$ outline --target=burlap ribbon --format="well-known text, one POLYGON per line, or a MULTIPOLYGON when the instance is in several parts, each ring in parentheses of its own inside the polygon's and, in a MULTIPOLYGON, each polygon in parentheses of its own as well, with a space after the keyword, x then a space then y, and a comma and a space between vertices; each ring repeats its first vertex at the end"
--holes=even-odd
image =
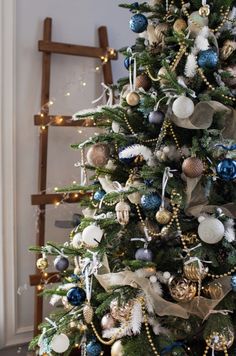
POLYGON ((111 286, 116 286, 135 285, 144 292, 147 302, 151 304, 156 314, 160 316, 165 316, 165 315, 181 317, 181 318, 188 319, 191 314, 199 317, 203 319, 210 313, 231 289, 230 284, 230 277, 224 277, 218 281, 222 286, 222 294, 219 299, 215 300, 209 299, 202 297, 196 297, 191 301, 187 303, 175 303, 167 301, 164 299, 154 291, 150 282, 148 278, 140 277, 137 273, 127 270, 117 273, 97 274, 96 277, 99 282, 103 288, 107 291, 113 287, 111 286))

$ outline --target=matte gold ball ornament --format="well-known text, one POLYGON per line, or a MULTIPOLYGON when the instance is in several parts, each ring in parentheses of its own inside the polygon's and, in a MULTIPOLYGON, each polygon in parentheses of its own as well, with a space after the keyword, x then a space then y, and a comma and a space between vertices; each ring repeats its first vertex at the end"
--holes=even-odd
POLYGON ((203 174, 204 168, 203 163, 199 158, 195 157, 187 157, 183 162, 182 166, 182 170, 186 177, 191 178, 195 178, 199 177, 203 174))
POLYGON ((170 213, 167 209, 161 208, 162 209, 158 210, 155 216, 156 219, 159 224, 164 225, 168 224, 170 221, 172 216, 171 211, 170 213))
POLYGON ((87 153, 87 160, 90 165, 94 167, 104 167, 108 162, 110 155, 110 149, 108 145, 104 143, 96 143, 90 147, 87 153))
POLYGON ((168 283, 170 293, 173 299, 178 302, 188 302, 192 300, 196 295, 197 291, 197 284, 185 278, 181 277, 171 277, 168 283))
POLYGON ((42 257, 43 258, 39 258, 36 263, 37 268, 42 271, 48 268, 48 261, 47 259, 42 257))
POLYGON ((126 97, 126 101, 128 105, 133 106, 137 106, 139 104, 140 98, 139 94, 137 92, 131 91, 133 92, 128 93, 126 97))

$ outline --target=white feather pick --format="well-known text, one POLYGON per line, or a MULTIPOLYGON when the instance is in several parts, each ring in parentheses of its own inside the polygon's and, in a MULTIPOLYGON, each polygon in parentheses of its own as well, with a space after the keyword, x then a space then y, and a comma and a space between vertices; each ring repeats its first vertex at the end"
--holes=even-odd
POLYGON ((231 243, 231 242, 235 241, 235 236, 234 221, 233 219, 229 219, 224 223, 225 229, 225 231, 224 236, 227 241, 231 243))
POLYGON ((61 300, 62 296, 54 294, 53 294, 51 298, 49 303, 53 306, 58 302, 61 300))
POLYGON ((200 51, 207 50, 209 47, 208 36, 209 38, 209 30, 208 26, 204 26, 200 31, 198 35, 195 40, 195 47, 200 51))
POLYGON ((190 53, 187 58, 187 61, 186 61, 184 73, 186 77, 191 78, 195 76, 196 74, 197 65, 197 61, 195 55, 192 53, 190 53))
POLYGON ((137 334, 138 334, 141 332, 142 320, 142 306, 140 302, 135 302, 135 303, 132 309, 131 314, 130 326, 134 335, 137 334))
MULTIPOLYGON (((110 108, 110 106, 105 105, 102 105, 98 106, 88 109, 81 110, 72 115, 72 120, 75 121, 76 121, 83 119, 76 116, 80 115, 78 116, 85 115, 91 113, 91 114, 99 112, 101 112, 103 108, 107 107, 110 108)), ((116 104, 112 106, 114 108, 120 105, 116 104)))
POLYGON ((129 146, 122 150, 119 154, 119 158, 122 159, 129 158, 133 158, 139 156, 143 156, 144 160, 147 162, 148 166, 153 166, 155 163, 154 157, 152 151, 147 147, 143 145, 138 144, 134 144, 136 145, 129 146))

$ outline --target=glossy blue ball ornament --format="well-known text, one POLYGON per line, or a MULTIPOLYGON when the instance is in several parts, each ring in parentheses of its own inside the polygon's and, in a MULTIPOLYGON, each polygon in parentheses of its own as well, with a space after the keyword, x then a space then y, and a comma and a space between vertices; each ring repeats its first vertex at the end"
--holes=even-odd
POLYGON ((218 54, 212 49, 207 49, 209 50, 200 51, 198 57, 198 65, 202 68, 214 69, 217 66, 219 58, 218 59, 218 54))
POLYGON ((231 278, 231 285, 233 292, 236 292, 236 274, 234 275, 232 275, 231 278))
POLYGON ((86 294, 84 290, 82 288, 78 287, 72 287, 72 288, 68 290, 67 295, 67 299, 70 304, 74 306, 80 306, 86 299, 86 294))
POLYGON ((236 179, 236 160, 230 159, 231 158, 226 158, 219 162, 216 168, 217 173, 218 175, 222 180, 229 181, 236 179))
POLYGON ((146 17, 142 14, 136 14, 132 16, 129 23, 130 27, 131 30, 136 33, 140 33, 144 32, 147 28, 148 24, 148 21, 146 17))
POLYGON ((93 199, 97 201, 101 201, 104 196, 106 193, 104 190, 99 190, 95 192, 93 198, 93 199))
POLYGON ((62 272, 66 270, 69 266, 69 261, 66 257, 58 256, 54 261, 54 267, 55 267, 57 271, 62 272))
POLYGON ((134 59, 131 57, 126 57, 124 60, 124 65, 127 70, 129 70, 130 64, 131 66, 134 62, 134 59))
POLYGON ((163 123, 165 115, 162 111, 158 110, 150 112, 149 116, 148 117, 149 123, 153 124, 160 125, 163 123))
POLYGON ((102 346, 98 343, 95 341, 91 341, 87 344, 86 348, 87 356, 100 356, 100 355, 102 351, 102 346))
POLYGON ((146 262, 151 262, 153 257, 153 254, 151 250, 146 248, 140 248, 136 251, 135 255, 135 259, 138 260, 146 262))
POLYGON ((160 207, 161 203, 161 197, 156 193, 148 193, 150 194, 146 194, 142 195, 141 200, 141 206, 146 210, 156 210, 160 207))

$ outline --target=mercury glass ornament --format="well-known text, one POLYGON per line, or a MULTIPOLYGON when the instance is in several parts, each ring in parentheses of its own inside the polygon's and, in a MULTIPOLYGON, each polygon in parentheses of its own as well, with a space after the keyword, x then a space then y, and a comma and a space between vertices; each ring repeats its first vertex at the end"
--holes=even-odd
POLYGON ((217 164, 216 171, 218 175, 222 180, 229 181, 236 179, 236 160, 231 159, 229 158, 225 158, 217 164))
POLYGON ((108 162, 110 154, 110 150, 108 145, 103 143, 96 143, 90 147, 87 153, 87 160, 89 164, 90 165, 94 167, 104 167, 108 162))
POLYGON ((170 293, 173 299, 178 302, 188 302, 192 300, 195 296, 197 292, 197 284, 182 277, 171 277, 168 283, 170 293))
POLYGON ((186 177, 192 178, 196 178, 202 175, 203 171, 204 171, 204 167, 202 162, 199 158, 195 157, 187 157, 183 162, 182 166, 182 170, 186 177))
POLYGON ((138 14, 133 15, 130 20, 129 25, 131 30, 136 33, 140 33, 144 32, 147 29, 148 23, 147 17, 142 14, 138 13, 138 14))
POLYGON ((150 113, 148 117, 149 123, 152 124, 161 125, 163 123, 165 116, 165 115, 162 111, 158 110, 154 111, 150 112, 150 113))
POLYGON ((128 93, 126 97, 126 102, 129 104, 127 105, 133 106, 137 106, 139 104, 140 98, 139 94, 136 92, 132 92, 128 93))
POLYGON ((80 306, 86 299, 86 294, 84 290, 82 288, 78 287, 73 287, 69 289, 66 296, 69 303, 70 304, 74 306, 80 306))
POLYGON ((153 254, 151 250, 147 248, 140 248, 136 251, 135 255, 135 259, 138 260, 146 262, 151 262, 153 257, 153 254))
POLYGON ((198 227, 198 234, 201 240, 206 243, 209 244, 215 244, 221 241, 224 235, 225 231, 224 225, 223 224, 219 219, 212 217, 206 217, 205 219, 201 221, 198 227))
POLYGON ((202 68, 214 69, 217 65, 219 60, 217 52, 216 52, 212 49, 207 49, 209 50, 200 51, 198 55, 198 65, 202 68))
POLYGON ((193 101, 189 98, 183 95, 181 95, 174 101, 172 106, 172 110, 175 116, 181 119, 184 119, 189 117, 193 114, 194 110, 194 105, 193 101))
POLYGON ((58 256, 54 261, 54 267, 55 267, 57 271, 62 272, 66 270, 69 266, 69 260, 65 257, 61 256, 58 256))

